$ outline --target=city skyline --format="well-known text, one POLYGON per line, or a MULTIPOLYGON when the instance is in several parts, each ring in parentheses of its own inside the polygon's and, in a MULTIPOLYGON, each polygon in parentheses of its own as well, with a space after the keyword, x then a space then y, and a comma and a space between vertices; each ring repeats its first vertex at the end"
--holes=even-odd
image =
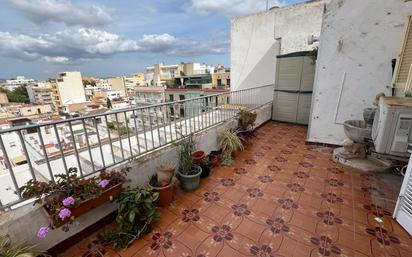
MULTIPOLYGON (((221 64, 229 67, 230 29, 230 18, 265 10, 267 1, 257 0, 236 1, 222 0, 215 1, 203 0, 188 0, 150 1, 146 0, 137 2, 115 1, 39 0, 35 1, 21 0, 8 0, 0 2, 0 63, 2 67, 0 78, 6 79, 20 75, 36 79, 45 79, 56 76, 62 70, 79 70, 85 75, 105 77, 134 73, 156 63, 204 62, 214 65, 221 64)), ((299 0, 278 1, 269 1, 270 6, 290 4, 303 1, 299 0)))

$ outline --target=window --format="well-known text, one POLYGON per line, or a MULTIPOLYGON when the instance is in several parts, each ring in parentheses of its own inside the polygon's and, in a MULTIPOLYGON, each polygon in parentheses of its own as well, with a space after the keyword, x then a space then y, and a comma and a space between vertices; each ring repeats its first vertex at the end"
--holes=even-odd
POLYGON ((170 101, 174 101, 174 96, 175 95, 171 94, 169 96, 170 101))
MULTIPOLYGON (((410 73, 412 61, 412 37, 411 24, 412 20, 410 16, 406 23, 406 27, 403 40, 402 45, 401 51, 397 59, 392 83, 394 88, 403 88, 407 85, 408 77, 410 73)), ((412 85, 410 89, 407 88, 406 91, 412 91, 412 85)))
POLYGON ((185 100, 185 96, 183 95, 179 95, 179 100, 185 100))
POLYGON ((217 86, 220 87, 222 86, 222 80, 221 79, 217 79, 217 86))
POLYGON ((226 81, 226 85, 229 86, 230 86, 230 79, 227 79, 226 81))

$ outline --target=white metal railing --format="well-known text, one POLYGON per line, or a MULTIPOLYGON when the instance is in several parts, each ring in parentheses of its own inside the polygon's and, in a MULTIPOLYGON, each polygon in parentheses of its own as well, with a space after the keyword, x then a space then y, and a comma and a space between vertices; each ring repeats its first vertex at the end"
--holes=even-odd
POLYGON ((42 181, 55 180, 55 175, 67 172, 70 167, 76 167, 81 176, 90 176, 104 169, 127 162, 142 155, 181 139, 189 134, 201 131, 236 116, 239 109, 244 108, 251 110, 272 102, 273 98, 273 85, 259 87, 215 94, 201 97, 140 107, 109 111, 105 113, 77 118, 12 128, 0 130, 0 211, 9 209, 24 201, 18 189, 31 179, 42 181))

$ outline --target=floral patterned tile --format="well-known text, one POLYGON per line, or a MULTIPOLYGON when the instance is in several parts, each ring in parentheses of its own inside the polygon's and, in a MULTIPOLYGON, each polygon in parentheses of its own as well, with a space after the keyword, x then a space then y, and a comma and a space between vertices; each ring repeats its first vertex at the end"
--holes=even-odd
POLYGON ((245 151, 237 154, 233 167, 216 167, 209 178, 203 179, 198 190, 189 193, 177 191, 174 202, 168 207, 160 209, 162 217, 150 234, 137 241, 128 249, 116 252, 95 240, 95 235, 84 240, 60 256, 108 256, 135 257, 158 256, 195 257, 267 256, 265 257, 342 256, 364 257, 393 256, 399 257, 412 256, 412 237, 391 217, 397 195, 396 189, 383 178, 371 173, 363 173, 337 164, 332 161, 332 148, 319 146, 305 145, 306 128, 301 126, 270 122, 259 128, 253 142, 248 143, 245 151))

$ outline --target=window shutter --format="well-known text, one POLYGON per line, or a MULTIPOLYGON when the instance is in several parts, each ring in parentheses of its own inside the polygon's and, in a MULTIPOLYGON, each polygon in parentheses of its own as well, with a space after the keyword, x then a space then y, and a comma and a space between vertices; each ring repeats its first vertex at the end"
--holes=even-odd
POLYGON ((411 67, 412 61, 412 38, 411 23, 412 21, 411 16, 408 19, 405 30, 404 38, 402 46, 401 51, 398 57, 393 78, 393 86, 396 88, 405 88, 407 84, 409 72, 411 67))

